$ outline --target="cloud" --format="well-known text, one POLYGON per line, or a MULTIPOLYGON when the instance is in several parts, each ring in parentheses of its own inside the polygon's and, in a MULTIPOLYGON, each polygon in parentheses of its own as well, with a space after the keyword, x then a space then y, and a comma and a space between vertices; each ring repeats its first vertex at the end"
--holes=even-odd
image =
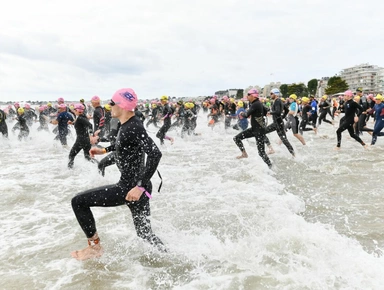
POLYGON ((0 11, 0 100, 21 98, 27 95, 33 98, 56 98, 60 96, 67 98, 91 97, 95 94, 109 96, 120 87, 132 86, 144 98, 154 98, 163 95, 193 96, 213 94, 217 90, 236 87, 244 88, 251 84, 264 85, 272 81, 286 83, 306 81, 316 77, 332 76, 344 68, 367 62, 384 66, 383 56, 379 44, 383 41, 380 12, 384 7, 383 2, 357 2, 352 5, 346 1, 315 0, 259 1, 175 1, 171 0, 130 2, 117 0, 112 3, 103 1, 68 1, 64 2, 37 0, 33 1, 13 1, 0 11))

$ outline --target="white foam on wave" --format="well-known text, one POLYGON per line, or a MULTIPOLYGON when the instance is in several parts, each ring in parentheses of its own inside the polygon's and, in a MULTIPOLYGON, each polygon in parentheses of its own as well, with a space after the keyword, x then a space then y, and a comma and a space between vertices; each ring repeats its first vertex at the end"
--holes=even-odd
MULTIPOLYGON (((244 142, 250 158, 244 160, 234 159, 240 153, 232 139, 236 131, 231 129, 225 134, 222 128, 208 129, 203 116, 197 129, 203 135, 182 139, 172 130, 169 135, 177 138, 174 145, 167 144, 162 147, 163 156, 159 169, 163 178, 162 193, 156 193, 160 180, 156 173, 153 178, 152 223, 154 231, 164 242, 169 250, 169 254, 160 254, 136 237, 129 209, 124 207, 92 209, 106 254, 101 259, 82 262, 74 261, 69 255, 70 251, 86 247, 86 240, 71 209, 70 199, 78 192, 118 181, 119 173, 116 167, 108 167, 104 179, 99 175, 94 164, 85 162, 81 152, 76 158, 74 170, 67 170, 67 156, 69 152, 54 144, 52 135, 33 133, 32 141, 19 143, 14 137, 9 142, 12 146, 5 149, 1 171, 3 196, 0 206, 0 225, 3 231, 0 247, 1 273, 7 277, 4 281, 7 288, 33 288, 50 289, 99 287, 106 289, 118 288, 133 289, 167 288, 178 289, 246 289, 269 288, 304 289, 347 288, 365 288, 378 289, 383 282, 383 260, 365 252, 360 244, 353 239, 340 235, 332 226, 307 222, 302 215, 306 206, 302 198, 294 192, 287 192, 286 186, 276 179, 276 172, 290 172, 300 166, 307 166, 311 171, 310 159, 305 151, 317 150, 315 141, 303 149, 296 141, 292 142, 299 155, 293 160, 284 146, 276 147, 276 153, 271 158, 278 170, 274 173, 263 163, 252 143, 244 142)), ((325 165, 320 171, 329 172, 330 168, 325 165)), ((348 167, 340 157, 341 168, 348 167)), ((278 138, 271 135, 271 142, 278 138)))

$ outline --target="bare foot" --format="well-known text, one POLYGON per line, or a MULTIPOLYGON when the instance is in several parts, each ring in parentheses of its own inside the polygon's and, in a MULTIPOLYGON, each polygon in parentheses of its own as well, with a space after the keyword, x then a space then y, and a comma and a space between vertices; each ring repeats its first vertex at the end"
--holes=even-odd
POLYGON ((312 129, 314 130, 316 136, 317 134, 317 128, 312 129))
POLYGON ((98 244, 97 245, 89 246, 86 248, 77 251, 71 252, 71 256, 76 259, 80 261, 87 260, 87 259, 96 258, 100 257, 103 253, 103 251, 102 247, 98 244))
POLYGON ((267 152, 268 155, 276 153, 275 152, 273 148, 272 148, 268 150, 270 151, 267 152))
POLYGON ((242 155, 236 157, 237 159, 248 158, 248 156, 246 152, 243 152, 242 155))
POLYGON ((172 144, 173 146, 174 140, 174 138, 170 137, 171 146, 172 144))
POLYGON ((334 150, 340 150, 340 147, 335 147, 334 150))

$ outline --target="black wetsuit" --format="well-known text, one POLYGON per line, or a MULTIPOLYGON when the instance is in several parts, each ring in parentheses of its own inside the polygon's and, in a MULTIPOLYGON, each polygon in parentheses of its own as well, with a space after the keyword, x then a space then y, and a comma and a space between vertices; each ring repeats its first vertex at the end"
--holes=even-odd
POLYGON ((49 114, 48 110, 43 110, 39 115, 39 124, 40 124, 38 128, 36 129, 39 131, 43 130, 47 131, 49 130, 48 127, 49 114))
POLYGON ((365 144, 360 138, 358 135, 356 135, 353 128, 354 120, 355 115, 358 114, 358 116, 363 112, 363 108, 357 103, 351 99, 344 103, 344 106, 345 116, 340 119, 340 125, 337 131, 336 130, 337 138, 337 147, 341 147, 342 132, 346 130, 348 130, 350 136, 362 145, 364 146, 365 144))
POLYGON ((156 128, 158 128, 158 123, 157 125, 158 119, 158 115, 161 111, 160 107, 156 107, 151 110, 151 115, 150 115, 151 117, 146 124, 147 129, 149 125, 153 123, 156 128))
POLYGON ((251 128, 249 128, 236 135, 234 138, 234 140, 239 149, 244 153, 245 149, 241 140, 253 137, 255 137, 259 155, 268 166, 268 168, 272 166, 271 162, 265 151, 264 141, 265 139, 265 133, 264 108, 263 104, 258 100, 260 99, 255 99, 251 104, 249 110, 243 115, 246 119, 251 115, 251 128))
POLYGON ((6 121, 6 115, 4 111, 0 109, 0 134, 1 132, 3 136, 7 138, 8 136, 8 129, 6 121))
MULTIPOLYGON (((294 150, 292 146, 288 140, 286 136, 283 119, 282 113, 284 112, 284 105, 280 99, 276 98, 273 102, 271 107, 270 114, 271 114, 273 119, 273 123, 267 126, 266 130, 266 134, 270 133, 271 132, 276 131, 280 139, 287 148, 292 155, 295 155, 294 150)), ((266 145, 270 145, 268 139, 265 139, 266 145)))
POLYGON ((92 125, 84 114, 82 114, 77 117, 74 123, 74 127, 77 135, 75 143, 73 145, 69 154, 69 160, 68 167, 71 168, 73 167, 75 156, 82 150, 83 150, 84 156, 88 161, 92 161, 90 156, 89 151, 91 148, 90 137, 89 137, 92 130, 92 125))
MULTIPOLYGON (((367 114, 360 114, 358 121, 355 127, 355 134, 357 135, 361 135, 363 131, 369 132, 373 132, 373 129, 366 128, 367 122, 369 118, 369 115, 367 114)), ((368 111, 366 110, 370 109, 370 105, 367 101, 367 100, 366 96, 362 96, 359 104, 362 106, 363 110, 364 111, 368 111)))
POLYGON ((165 104, 163 107, 162 114, 162 118, 164 118, 163 123, 163 125, 159 130, 156 135, 156 137, 160 139, 160 144, 163 144, 166 132, 168 131, 171 125, 171 116, 172 118, 173 111, 168 104, 165 104))
POLYGON ((22 140, 22 138, 27 138, 29 134, 29 128, 27 124, 27 121, 23 113, 22 115, 18 115, 17 120, 18 120, 18 124, 20 131, 18 137, 19 140, 22 140))
POLYGON ((172 123, 170 129, 181 126, 183 126, 184 118, 184 112, 185 110, 183 106, 181 105, 179 105, 175 110, 174 116, 175 115, 176 117, 176 121, 172 123))
MULTIPOLYGON (((100 142, 109 142, 113 145, 116 141, 116 138, 121 125, 120 126, 120 121, 116 118, 112 118, 110 124, 111 125, 109 134, 108 135, 101 138, 100 137, 100 142)), ((104 177, 105 173, 105 168, 111 165, 115 164, 115 152, 112 152, 106 156, 102 159, 100 161, 98 165, 99 171, 104 177)))
POLYGON ((97 106, 94 110, 93 114, 94 128, 94 132, 97 132, 95 131, 100 130, 99 136, 101 137, 104 136, 105 132, 105 114, 104 110, 101 106, 97 106))
POLYGON ((37 116, 34 110, 32 109, 25 109, 25 113, 24 114, 27 121, 27 125, 30 126, 32 126, 34 121, 37 120, 37 116))
POLYGON ((191 135, 193 131, 193 120, 195 116, 192 110, 190 109, 186 109, 188 110, 184 110, 183 114, 184 118, 183 125, 181 132, 181 138, 184 138, 186 132, 189 135, 191 135))
POLYGON ((150 180, 156 170, 161 158, 162 154, 159 149, 153 141, 148 135, 141 122, 137 117, 132 117, 121 126, 115 144, 106 148, 107 152, 111 151, 115 151, 115 157, 116 163, 121 174, 120 179, 117 184, 103 186, 80 193, 72 199, 72 208, 81 227, 88 238, 91 238, 97 231, 94 217, 90 208, 94 206, 107 207, 126 205, 130 208, 132 215, 134 225, 138 236, 143 239, 156 246, 161 250, 164 250, 164 246, 160 239, 152 232, 150 221, 148 218, 150 214, 149 198, 144 192, 138 201, 130 202, 125 199, 128 192, 138 184, 145 188, 147 192, 152 193, 152 185, 150 180), (146 153, 147 159, 145 165, 143 157, 146 153))
POLYGON ((142 122, 143 124, 145 120, 145 117, 143 113, 139 110, 136 108, 135 111, 135 116, 139 118, 142 122))
POLYGON ((318 121, 318 125, 321 125, 322 120, 323 121, 327 123, 332 124, 332 122, 326 119, 326 116, 328 112, 328 109, 330 109, 330 104, 325 100, 321 102, 320 101, 319 107, 320 115, 318 121))
POLYGON ((302 136, 303 135, 303 131, 313 131, 313 129, 311 128, 306 128, 306 126, 308 123, 309 122, 309 118, 308 114, 312 109, 311 105, 307 104, 308 105, 303 105, 302 108, 301 117, 301 121, 299 125, 299 132, 302 136))
POLYGON ((224 104, 225 122, 225 129, 229 128, 231 124, 231 123, 234 118, 236 114, 236 105, 237 104, 228 102, 224 104))

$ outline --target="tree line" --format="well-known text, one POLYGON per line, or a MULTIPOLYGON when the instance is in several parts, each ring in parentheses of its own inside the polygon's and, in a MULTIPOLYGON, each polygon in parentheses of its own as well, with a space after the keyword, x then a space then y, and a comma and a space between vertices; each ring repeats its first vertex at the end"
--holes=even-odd
MULTIPOLYGON (((298 97, 302 97, 306 96, 315 95, 320 85, 317 79, 311 79, 306 85, 303 83, 296 84, 296 83, 288 85, 289 84, 282 84, 280 87, 280 91, 285 98, 292 94, 296 94, 298 97)), ((349 87, 345 80, 342 80, 340 76, 335 76, 329 78, 325 92, 327 95, 331 95, 342 92, 346 91, 349 87)))

